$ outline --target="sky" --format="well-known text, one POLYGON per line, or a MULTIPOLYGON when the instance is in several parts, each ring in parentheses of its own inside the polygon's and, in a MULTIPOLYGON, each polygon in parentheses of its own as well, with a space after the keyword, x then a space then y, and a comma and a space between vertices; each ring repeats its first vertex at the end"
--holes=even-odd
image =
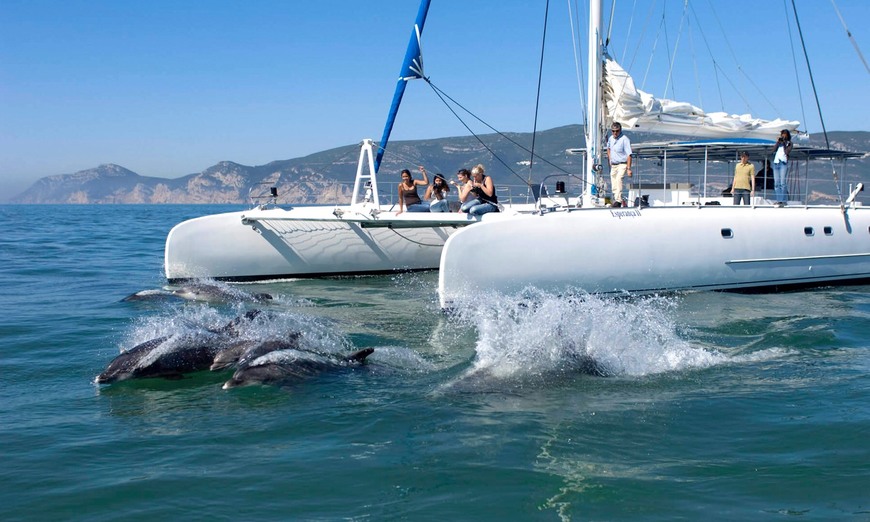
MULTIPOLYGON (((0 4, 0 202, 19 193, 40 177, 75 172, 111 162, 146 176, 174 178, 201 171, 224 159, 251 166, 380 138, 418 6, 417 0, 320 0, 316 1, 240 0, 151 0, 147 2, 92 0, 3 0, 0 4)), ((658 96, 691 102, 706 109, 801 120, 803 130, 822 131, 794 22, 785 21, 792 0, 692 0, 687 11, 682 0, 618 0, 613 18, 610 52, 632 74, 639 87, 658 96)), ((585 71, 576 72, 570 19, 582 18, 580 61, 585 64, 586 5, 569 15, 577 0, 551 0, 541 63, 546 0, 433 0, 423 34, 424 71, 434 85, 499 131, 524 132, 583 122, 583 104, 579 83, 585 82, 585 71), (539 107, 535 119, 539 67, 542 71, 539 107)), ((870 77, 829 0, 795 0, 827 130, 870 130, 867 96, 870 77)), ((414 81, 408 87, 391 139, 426 139, 469 134, 424 81, 414 81)), ((870 0, 835 0, 861 51, 870 54, 870 0)), ((611 17, 611 1, 604 0, 605 25, 611 17)), ((470 124, 474 132, 488 132, 479 124, 470 124)))

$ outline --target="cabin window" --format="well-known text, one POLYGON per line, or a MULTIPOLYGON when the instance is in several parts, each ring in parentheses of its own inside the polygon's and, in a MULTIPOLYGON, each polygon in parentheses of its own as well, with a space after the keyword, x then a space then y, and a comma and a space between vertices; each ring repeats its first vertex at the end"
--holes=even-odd
POLYGON ((825 228, 824 226, 824 231, 825 235, 829 236, 833 235, 833 231, 832 227, 828 226, 826 226, 825 228))
POLYGON ((814 236, 814 231, 813 227, 805 227, 804 230, 805 235, 808 236, 814 236))
POLYGON ((723 238, 728 239, 733 238, 733 233, 732 229, 728 228, 724 228, 722 229, 721 230, 721 235, 723 238))

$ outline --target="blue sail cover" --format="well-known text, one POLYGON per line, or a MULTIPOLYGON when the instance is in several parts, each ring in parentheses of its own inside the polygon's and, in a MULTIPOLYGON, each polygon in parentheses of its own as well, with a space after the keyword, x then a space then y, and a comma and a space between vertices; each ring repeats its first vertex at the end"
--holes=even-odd
POLYGON ((410 39, 388 116, 375 160, 374 165, 375 172, 378 172, 379 168, 405 89, 408 80, 422 78, 424 77, 422 55, 420 41, 429 6, 431 0, 422 0, 419 9, 416 20, 410 39))

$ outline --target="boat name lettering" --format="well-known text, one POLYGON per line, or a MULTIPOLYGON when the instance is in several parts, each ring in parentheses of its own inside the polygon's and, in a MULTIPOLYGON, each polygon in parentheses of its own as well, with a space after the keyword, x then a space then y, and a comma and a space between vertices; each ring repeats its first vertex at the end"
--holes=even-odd
POLYGON ((641 213, 639 209, 633 209, 629 210, 610 210, 612 216, 621 219, 624 217, 641 217, 641 213))

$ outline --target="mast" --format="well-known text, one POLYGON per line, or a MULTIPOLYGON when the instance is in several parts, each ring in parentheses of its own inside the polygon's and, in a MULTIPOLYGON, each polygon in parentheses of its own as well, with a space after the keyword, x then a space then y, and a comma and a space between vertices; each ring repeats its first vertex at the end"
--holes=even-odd
POLYGON ((430 0, 421 0, 415 24, 412 30, 408 46, 386 123, 374 163, 374 172, 378 171, 388 142, 395 119, 408 81, 412 79, 424 78, 421 45, 421 37, 429 7, 430 0))
POLYGON ((602 67, 602 46, 601 31, 602 19, 601 0, 590 0, 589 4, 588 57, 587 63, 588 69, 587 107, 586 136, 586 186, 583 197, 583 207, 592 207, 593 196, 595 196, 595 184, 598 171, 601 167, 601 152, 600 148, 602 143, 601 129, 602 107, 601 85, 602 67))

